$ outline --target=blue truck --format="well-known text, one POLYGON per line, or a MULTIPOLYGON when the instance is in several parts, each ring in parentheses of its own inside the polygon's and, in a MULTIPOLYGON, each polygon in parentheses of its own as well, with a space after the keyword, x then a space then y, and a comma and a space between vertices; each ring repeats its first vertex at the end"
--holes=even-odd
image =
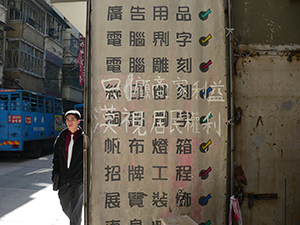
POLYGON ((40 157, 44 149, 51 147, 57 135, 63 129, 62 103, 61 99, 43 95, 28 91, 15 89, 0 89, 0 152, 12 152, 35 157, 40 157))

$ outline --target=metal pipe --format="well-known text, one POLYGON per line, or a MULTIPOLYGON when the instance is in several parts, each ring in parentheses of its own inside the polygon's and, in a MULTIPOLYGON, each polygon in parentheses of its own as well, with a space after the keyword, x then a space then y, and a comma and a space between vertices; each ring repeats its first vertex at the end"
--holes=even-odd
POLYGON ((88 127, 90 127, 91 116, 90 114, 91 110, 89 110, 90 108, 90 100, 89 100, 91 96, 90 89, 90 70, 91 66, 90 59, 90 50, 89 52, 90 44, 90 38, 91 40, 90 31, 90 24, 91 4, 91 0, 87 0, 87 11, 86 28, 86 32, 85 61, 86 65, 85 70, 84 94, 84 131, 87 136, 85 140, 84 157, 84 223, 85 225, 90 224, 89 221, 90 221, 89 214, 89 194, 88 190, 90 190, 89 179, 90 181, 90 148, 88 138, 89 137, 91 136, 88 127))
MULTIPOLYGON (((228 121, 233 120, 234 116, 233 93, 233 83, 232 79, 233 75, 233 54, 232 47, 233 49, 232 43, 233 39, 232 35, 232 13, 231 0, 225 0, 225 5, 226 9, 225 11, 226 19, 225 17, 227 30, 226 38, 228 36, 226 41, 227 51, 227 79, 227 99, 228 121)), ((233 192, 233 178, 234 180, 233 171, 233 150, 234 146, 233 137, 233 123, 228 123, 227 152, 227 178, 226 183, 227 181, 226 188, 227 195, 226 202, 226 224, 229 224, 229 213, 230 209, 229 206, 230 202, 230 198, 233 192)))

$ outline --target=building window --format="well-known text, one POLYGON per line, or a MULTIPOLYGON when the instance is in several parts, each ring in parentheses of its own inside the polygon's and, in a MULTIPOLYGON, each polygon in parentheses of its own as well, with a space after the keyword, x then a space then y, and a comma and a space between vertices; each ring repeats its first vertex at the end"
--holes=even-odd
POLYGON ((28 23, 42 33, 45 34, 45 12, 30 0, 23 0, 23 17, 27 23, 28 23))
POLYGON ((44 53, 31 45, 28 44, 18 40, 16 41, 9 41, 8 44, 6 65, 6 69, 10 70, 21 69, 34 74, 37 75, 42 76, 43 74, 43 57, 44 53))
POLYGON ((68 68, 68 66, 63 68, 63 85, 69 85, 76 88, 81 89, 83 89, 82 88, 79 83, 79 70, 77 66, 75 65, 70 65, 68 68))
POLYGON ((44 34, 45 34, 45 12, 30 0, 22 0, 24 1, 18 0, 9 0, 8 3, 8 19, 11 20, 18 20, 22 19, 40 32, 44 34))
POLYGON ((45 73, 46 80, 48 84, 47 85, 48 89, 50 89, 58 92, 62 91, 60 90, 60 86, 59 84, 61 83, 59 79, 60 72, 61 68, 53 63, 47 62, 46 65, 46 75, 45 73))
POLYGON ((5 5, 5 0, 0 0, 0 5, 6 6, 5 5))
POLYGON ((12 41, 8 42, 8 48, 6 56, 7 57, 6 64, 6 68, 10 69, 14 68, 18 68, 19 66, 19 41, 12 41))
POLYGON ((21 0, 9 0, 8 3, 8 19, 11 20, 20 20, 21 18, 21 0))
POLYGON ((75 36, 71 34, 70 37, 70 52, 76 56, 76 57, 78 56, 79 46, 79 42, 77 38, 75 38, 75 36))
POLYGON ((47 17, 47 34, 53 39, 59 42, 60 43, 62 43, 62 35, 63 25, 60 23, 59 22, 57 18, 53 17, 52 16, 48 14, 47 17))

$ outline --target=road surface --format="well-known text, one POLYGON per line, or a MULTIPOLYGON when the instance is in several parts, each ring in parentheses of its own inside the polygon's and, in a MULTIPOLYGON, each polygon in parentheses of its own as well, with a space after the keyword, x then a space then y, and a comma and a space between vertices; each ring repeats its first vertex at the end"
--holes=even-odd
POLYGON ((69 220, 62 211, 56 191, 52 191, 52 184, 50 179, 51 173, 51 166, 52 154, 41 157, 37 159, 0 157, 0 225, 69 225, 69 220))

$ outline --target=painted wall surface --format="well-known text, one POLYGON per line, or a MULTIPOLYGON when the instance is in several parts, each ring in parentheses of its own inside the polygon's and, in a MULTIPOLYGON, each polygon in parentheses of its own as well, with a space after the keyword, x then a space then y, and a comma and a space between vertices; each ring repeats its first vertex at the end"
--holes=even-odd
POLYGON ((235 133, 235 143, 234 156, 235 166, 242 166, 247 180, 247 184, 241 184, 245 198, 242 204, 242 208, 243 224, 300 224, 300 194, 299 190, 300 180, 300 167, 299 163, 300 157, 300 153, 299 149, 300 143, 299 139, 300 121, 300 93, 299 89, 300 83, 300 62, 294 55, 289 62, 286 55, 269 55, 259 54, 259 57, 253 50, 253 54, 238 59, 236 65, 237 73, 234 78, 234 93, 235 107, 240 109, 236 115, 235 133), (252 209, 248 206, 251 202, 250 193, 255 194, 267 194, 271 193, 279 195, 277 199, 254 200, 252 209))
POLYGON ((235 37, 243 44, 258 44, 283 45, 300 44, 300 40, 299 38, 300 34, 299 23, 297 19, 299 16, 300 1, 296 0, 258 0, 254 1, 248 0, 240 0, 238 1, 232 1, 233 25, 235 37))
POLYGON ((140 1, 103 1, 93 0, 91 4, 91 43, 89 47, 91 64, 89 95, 91 102, 89 110, 91 123, 89 136, 91 140, 89 164, 88 191, 89 224, 148 224, 157 225, 162 224, 160 218, 186 214, 199 224, 225 224, 226 182, 226 162, 227 118, 224 9, 223 1, 140 1))

